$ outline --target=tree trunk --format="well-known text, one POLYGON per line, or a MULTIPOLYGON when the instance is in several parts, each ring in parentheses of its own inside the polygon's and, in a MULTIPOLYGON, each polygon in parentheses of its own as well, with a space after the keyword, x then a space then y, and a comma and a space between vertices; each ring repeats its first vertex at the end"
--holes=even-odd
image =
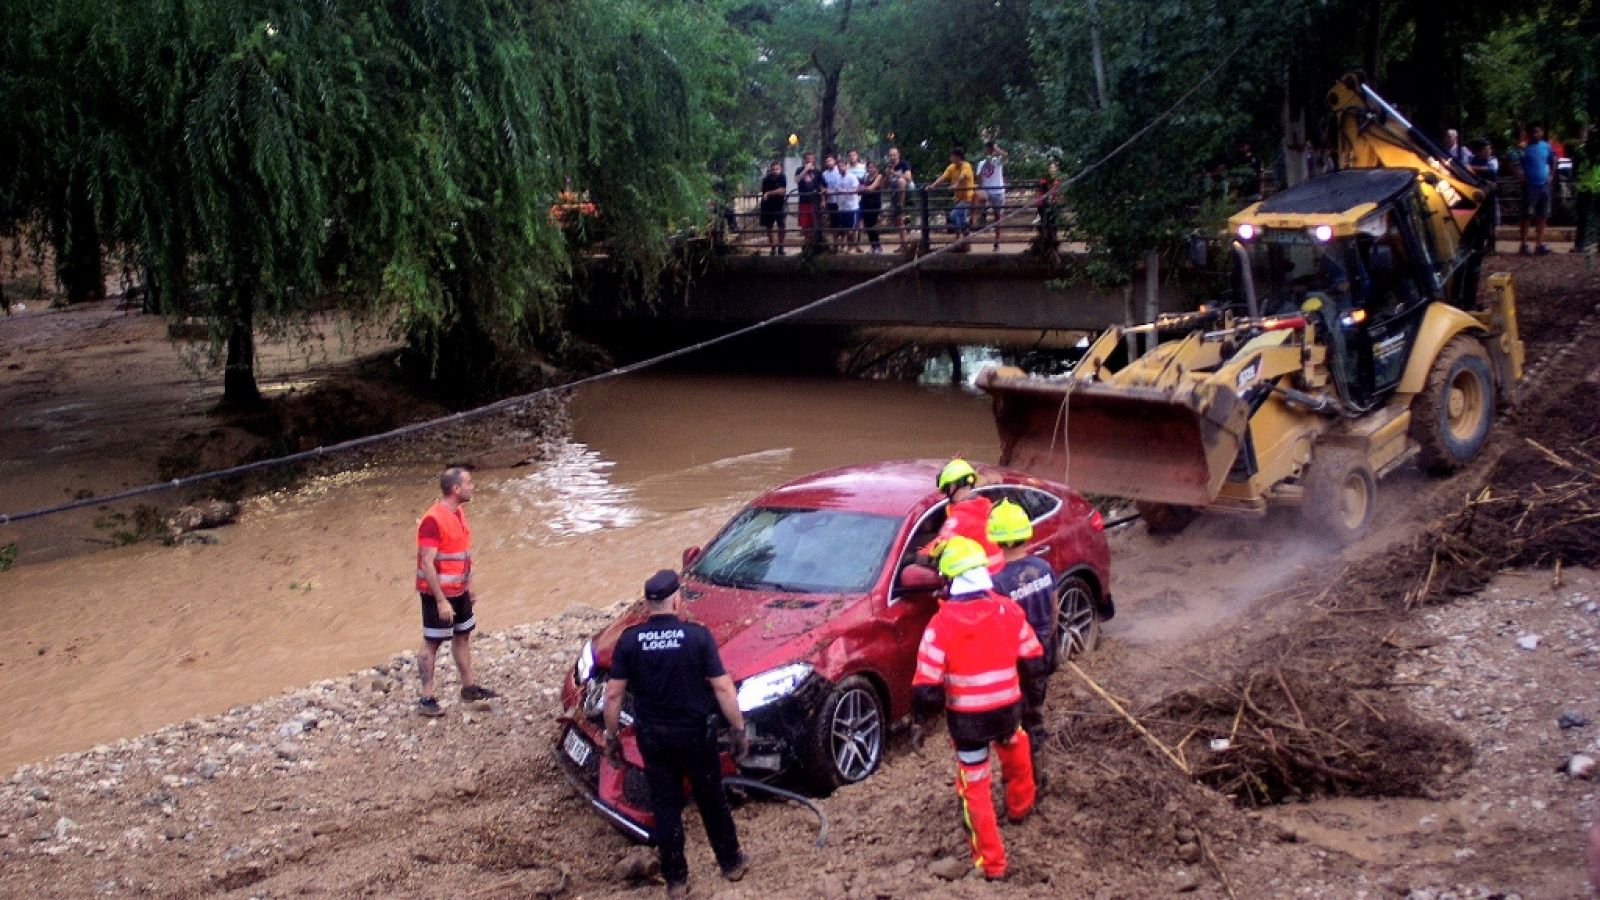
POLYGON ((1102 47, 1102 38, 1097 0, 1088 0, 1087 6, 1090 17, 1091 57, 1096 89, 1096 98, 1099 110, 1103 111, 1109 107, 1109 99, 1102 47))
POLYGON ((819 69, 823 84, 819 113, 819 146, 823 154, 839 152, 835 145, 836 137, 836 118, 843 68, 842 64, 830 70, 819 69))
POLYGON ((1295 107, 1292 98, 1292 81, 1289 67, 1286 62, 1282 71, 1283 96, 1280 117, 1282 129, 1282 151, 1285 163, 1285 187, 1292 187, 1306 180, 1309 175, 1306 154, 1306 130, 1304 109, 1295 107))
POLYGON ((1367 0, 1366 29, 1364 45, 1364 70, 1369 78, 1377 79, 1381 76, 1379 70, 1381 65, 1383 0, 1367 0))
POLYGON ((234 320, 231 326, 227 342, 227 354, 224 373, 224 391, 222 406, 226 408, 243 409, 260 406, 262 400, 254 375, 255 350, 253 328, 253 294, 246 292, 237 303, 234 320))
POLYGON ((1447 18, 1430 5, 1418 1, 1414 7, 1414 38, 1412 56, 1415 85, 1416 116, 1412 123, 1430 137, 1442 144, 1450 115, 1449 102, 1449 68, 1450 49, 1447 43, 1447 18))
POLYGON ((74 173, 69 184, 69 209, 57 232, 56 271, 69 303, 97 301, 105 298, 102 250, 96 217, 86 184, 80 174, 74 173))

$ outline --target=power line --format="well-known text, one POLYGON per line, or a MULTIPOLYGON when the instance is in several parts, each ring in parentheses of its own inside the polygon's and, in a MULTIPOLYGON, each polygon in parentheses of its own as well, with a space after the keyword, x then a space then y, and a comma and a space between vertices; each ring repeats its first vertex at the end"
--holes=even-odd
MULTIPOLYGON (((978 235, 1001 224, 997 221, 938 249, 897 266, 867 280, 819 298, 794 309, 687 346, 589 376, 504 399, 475 408, 314 449, 141 486, 12 514, 0 514, 0 526, 201 484, 262 470, 305 462, 366 447, 448 425, 457 424, 515 408, 545 396, 620 377, 650 368, 797 318, 822 307, 919 268, 931 260, 969 242, 978 235)), ((1211 80, 1252 37, 1247 34, 1173 104, 1100 159, 1087 166, 1057 187, 1068 188, 1112 159, 1167 119, 1203 86, 1211 80)))

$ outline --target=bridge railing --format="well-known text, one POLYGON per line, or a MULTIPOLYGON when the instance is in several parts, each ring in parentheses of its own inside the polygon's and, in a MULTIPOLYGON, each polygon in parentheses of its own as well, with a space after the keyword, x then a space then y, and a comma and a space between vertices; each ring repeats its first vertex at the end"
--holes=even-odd
POLYGON ((839 195, 815 194, 801 196, 791 187, 780 209, 763 209, 761 194, 740 194, 717 206, 716 236, 720 244, 734 250, 780 255, 791 251, 877 253, 884 252, 927 253, 997 220, 1003 223, 970 242, 969 246, 980 251, 1014 253, 1057 247, 1062 210, 1058 199, 1046 196, 1039 181, 1010 182, 998 188, 976 187, 959 191, 946 186, 857 193, 861 207, 848 213, 839 209, 839 195))

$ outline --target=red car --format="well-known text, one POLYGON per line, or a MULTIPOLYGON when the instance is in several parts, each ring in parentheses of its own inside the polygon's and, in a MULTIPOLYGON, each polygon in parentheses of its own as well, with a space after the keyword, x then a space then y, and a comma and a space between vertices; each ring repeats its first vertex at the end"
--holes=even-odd
MULTIPOLYGON (((943 521, 945 501, 934 485, 943 461, 891 461, 824 471, 767 491, 739 512, 706 547, 685 550, 682 595, 684 614, 706 625, 715 637, 746 717, 751 752, 738 767, 725 755, 725 770, 764 780, 795 773, 821 792, 869 777, 883 759, 887 727, 910 712, 912 678, 920 636, 937 606, 941 581, 933 570, 914 563, 916 551, 934 537, 943 521)), ((1058 634, 1063 658, 1095 647, 1100 621, 1112 614, 1108 549, 1099 512, 1070 488, 1009 470, 980 466, 980 492, 995 501, 1008 497, 1026 509, 1036 528, 1030 551, 1046 558, 1059 575, 1058 634)), ((620 770, 604 759, 601 716, 604 685, 615 642, 623 630, 647 616, 642 600, 585 644, 565 684, 557 758, 597 811, 626 833, 648 842, 652 824, 646 783, 625 702, 622 736, 626 764, 620 770)))

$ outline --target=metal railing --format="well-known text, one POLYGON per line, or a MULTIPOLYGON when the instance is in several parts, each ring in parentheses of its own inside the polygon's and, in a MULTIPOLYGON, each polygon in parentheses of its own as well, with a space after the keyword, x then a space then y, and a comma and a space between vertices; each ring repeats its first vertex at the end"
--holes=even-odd
POLYGON ((807 253, 926 253, 999 220, 1001 224, 971 241, 967 247, 994 252, 1033 252, 1058 246, 1062 211, 1058 197, 1045 204, 1039 181, 1010 182, 1000 187, 964 189, 959 204, 956 190, 947 186, 904 189, 883 188, 875 192, 857 193, 858 208, 843 211, 840 195, 818 194, 800 195, 791 187, 780 210, 763 210, 760 194, 740 194, 717 206, 716 237, 720 244, 731 249, 784 255, 792 250, 807 253))

